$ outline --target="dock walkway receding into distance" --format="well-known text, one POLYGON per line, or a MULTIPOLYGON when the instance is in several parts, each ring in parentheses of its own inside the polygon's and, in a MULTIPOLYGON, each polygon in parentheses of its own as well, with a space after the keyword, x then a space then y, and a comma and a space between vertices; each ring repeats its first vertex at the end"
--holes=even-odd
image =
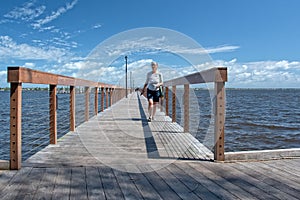
POLYGON ((0 199, 136 199, 284 199, 300 199, 300 159, 287 159, 256 162, 239 162, 231 163, 213 162, 213 153, 188 133, 184 133, 183 128, 174 122, 162 112, 158 112, 156 119, 152 122, 147 122, 147 100, 134 93, 117 102, 113 106, 84 123, 58 140, 57 145, 50 145, 23 162, 20 171, 0 171, 0 199))

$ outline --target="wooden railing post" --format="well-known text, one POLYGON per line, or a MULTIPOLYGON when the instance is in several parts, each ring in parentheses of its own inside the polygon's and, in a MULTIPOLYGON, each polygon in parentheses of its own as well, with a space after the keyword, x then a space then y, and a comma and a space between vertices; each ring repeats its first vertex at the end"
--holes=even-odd
POLYGON ((49 100, 49 111, 50 117, 49 115, 50 121, 49 123, 50 127, 50 144, 57 144, 57 86, 55 85, 50 85, 49 94, 50 99, 49 100))
POLYGON ((110 88, 110 106, 112 106, 113 102, 113 98, 112 100, 113 94, 113 88, 110 88))
POLYGON ((176 85, 173 85, 172 88, 172 122, 176 122, 176 85))
POLYGON ((224 151, 225 151, 224 146, 224 135, 225 115, 225 82, 216 82, 215 85, 214 103, 215 115, 214 124, 215 122, 214 133, 215 144, 214 149, 214 160, 220 161, 224 161, 225 160, 225 156, 224 151))
POLYGON ((85 87, 85 121, 88 121, 89 119, 89 98, 90 94, 88 93, 90 93, 89 88, 90 87, 85 87))
POLYGON ((121 89, 119 87, 117 90, 118 95, 117 93, 117 100, 118 102, 121 98, 121 89))
POLYGON ((105 98, 106 100, 106 110, 109 106, 108 100, 109 94, 108 95, 109 92, 109 88, 106 88, 105 98))
POLYGON ((21 167, 22 155, 22 133, 21 128, 22 128, 21 124, 22 120, 21 121, 22 115, 22 83, 11 83, 10 86, 10 169, 15 170, 20 169, 21 167))
POLYGON ((97 115, 98 113, 98 87, 95 87, 95 91, 94 96, 95 94, 94 103, 94 114, 97 115))
POLYGON ((70 131, 75 131, 75 88, 74 86, 70 86, 70 131))
POLYGON ((189 84, 185 84, 184 87, 184 132, 189 132, 189 84))
POLYGON ((167 86, 165 89, 165 115, 168 116, 169 114, 169 89, 167 86))
POLYGON ((163 112, 163 106, 164 98, 162 96, 160 99, 160 111, 163 112))
POLYGON ((104 110, 104 87, 101 87, 101 112, 105 111, 104 110))

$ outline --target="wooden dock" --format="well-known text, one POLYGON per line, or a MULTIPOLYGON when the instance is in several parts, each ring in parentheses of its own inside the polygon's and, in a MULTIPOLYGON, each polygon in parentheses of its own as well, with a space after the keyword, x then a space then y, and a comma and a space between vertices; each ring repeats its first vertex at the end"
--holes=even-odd
POLYGON ((75 132, 70 132, 58 140, 58 144, 49 146, 34 155, 22 163, 22 168, 17 171, 0 171, 0 199, 150 199, 263 199, 300 199, 300 159, 286 159, 255 162, 238 162, 232 163, 212 162, 213 154, 204 146, 188 133, 184 133, 183 128, 166 117, 164 113, 158 112, 155 121, 148 123, 146 119, 147 107, 147 100, 132 93, 128 99, 122 99, 108 109, 76 128, 75 132))

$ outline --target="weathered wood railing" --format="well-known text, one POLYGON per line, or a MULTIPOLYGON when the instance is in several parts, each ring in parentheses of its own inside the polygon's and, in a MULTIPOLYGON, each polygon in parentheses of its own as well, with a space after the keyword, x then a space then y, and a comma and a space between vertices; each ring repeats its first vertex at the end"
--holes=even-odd
POLYGON ((8 75, 7 80, 10 84, 10 169, 21 169, 22 153, 22 132, 21 128, 22 118, 22 83, 41 84, 45 84, 49 85, 49 116, 50 144, 57 144, 57 87, 58 85, 70 87, 70 114, 69 118, 70 122, 70 131, 75 131, 75 87, 78 86, 85 87, 85 121, 89 120, 89 102, 90 88, 95 88, 94 114, 98 114, 98 91, 101 87, 101 112, 104 108, 104 96, 105 96, 106 107, 110 106, 125 96, 125 89, 117 87, 113 85, 85 80, 76 78, 43 72, 21 67, 8 67, 8 75), (109 95, 103 95, 105 91, 109 95))
POLYGON ((184 111, 184 132, 189 132, 189 89, 190 84, 214 83, 214 95, 213 99, 214 109, 214 160, 221 161, 225 161, 224 146, 224 135, 225 127, 224 129, 225 121, 225 104, 226 106, 225 97, 225 82, 227 82, 227 68, 213 68, 211 69, 199 72, 182 77, 174 79, 164 82, 165 92, 165 111, 166 115, 169 115, 169 108, 168 104, 169 100, 169 87, 171 87, 172 95, 172 122, 176 122, 176 86, 180 85, 184 85, 184 103, 183 107, 184 111))

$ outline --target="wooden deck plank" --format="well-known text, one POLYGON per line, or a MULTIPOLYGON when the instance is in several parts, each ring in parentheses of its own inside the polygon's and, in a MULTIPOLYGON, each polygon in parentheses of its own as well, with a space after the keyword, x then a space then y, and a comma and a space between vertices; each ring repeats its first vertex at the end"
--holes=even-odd
MULTIPOLYGON (((261 170, 261 169, 258 164, 260 164, 256 162, 254 163, 256 164, 248 162, 250 163, 240 163, 240 164, 249 169, 252 170, 252 174, 259 180, 264 182, 269 185, 277 189, 285 194, 287 194, 296 198, 299 198, 299 188, 300 188, 299 184, 292 187, 289 185, 290 181, 286 182, 286 178, 278 176, 275 175, 277 174, 273 174, 267 170, 261 170)), ((293 185, 295 184, 293 183, 292 183, 293 185)))
MULTIPOLYGON (((286 184, 291 188, 296 189, 294 190, 299 190, 300 186, 300 184, 292 180, 290 180, 290 176, 286 174, 279 173, 278 170, 275 169, 267 166, 267 165, 264 164, 264 162, 260 162, 255 164, 256 168, 262 169, 260 170, 263 171, 265 175, 273 179, 275 179, 280 180, 286 184)), ((250 166, 253 166, 253 163, 249 163, 250 166)))
POLYGON ((139 166, 140 171, 148 171, 145 173, 143 173, 146 178, 153 187, 159 194, 162 198, 163 199, 170 199, 174 200, 181 199, 163 179, 157 174, 156 170, 152 170, 154 169, 148 166, 139 166))
POLYGON ((217 180, 211 179, 205 176, 201 169, 196 170, 188 165, 175 165, 177 166, 182 170, 186 172, 189 176, 193 177, 195 180, 206 188, 219 198, 222 199, 239 199, 239 198, 222 187, 216 183, 216 181, 217 180))
POLYGON ((33 168, 28 176, 26 181, 21 189, 19 190, 18 195, 16 198, 17 199, 21 199, 26 200, 33 199, 33 197, 35 194, 38 187, 39 186, 42 179, 46 170, 44 169, 46 168, 33 168))
POLYGON ((28 179, 27 178, 29 175, 32 169, 31 167, 25 167, 21 169, 15 174, 15 175, 4 188, 1 192, 0 195, 0 199, 2 200, 6 200, 16 199, 17 195, 18 195, 20 190, 22 190, 24 185, 26 186, 27 184, 28 179))
POLYGON ((106 200, 107 199, 124 199, 124 197, 117 180, 111 168, 107 167, 98 167, 98 168, 101 178, 106 200))
MULTIPOLYGON (((201 167, 201 173, 203 173, 205 177, 206 177, 211 180, 218 180, 214 182, 217 184, 225 190, 230 192, 234 191, 234 195, 241 199, 260 199, 258 198, 257 198, 246 190, 239 186, 239 184, 235 184, 230 181, 227 179, 211 171, 204 167, 201 167)), ((214 169, 214 172, 217 164, 214 165, 209 165, 211 166, 209 167, 214 169)), ((192 164, 189 166, 196 168, 194 167, 199 167, 192 164)), ((226 171, 223 172, 226 173, 226 171)))
POLYGON ((163 199, 155 189, 153 185, 149 182, 141 171, 135 166, 130 166, 131 169, 127 169, 130 171, 134 171, 137 173, 129 173, 130 178, 134 183, 140 194, 142 195, 143 199, 151 199, 156 200, 163 199))
POLYGON ((213 200, 220 199, 200 183, 194 179, 194 178, 189 175, 183 170, 178 167, 177 168, 177 164, 172 164, 167 167, 167 168, 169 171, 171 173, 179 179, 185 186, 189 188, 190 191, 195 193, 199 198, 207 200, 213 200))
POLYGON ((190 144, 189 141, 185 141, 183 138, 185 133, 183 133, 179 135, 174 135, 175 142, 176 142, 175 144, 179 147, 180 151, 184 155, 183 158, 190 159, 197 159, 197 157, 190 152, 189 149, 190 144))
POLYGON ((285 166, 292 172, 298 176, 300 176, 300 171, 299 167, 294 168, 296 167, 294 166, 299 166, 300 164, 299 165, 300 161, 300 160, 299 158, 297 159, 286 160, 287 162, 287 164, 285 166))
POLYGON ((159 141, 162 146, 162 149, 164 149, 159 151, 159 152, 161 156, 162 157, 166 157, 175 158, 175 157, 172 151, 168 148, 167 147, 168 143, 163 135, 164 134, 157 134, 157 136, 155 137, 157 137, 156 141, 159 141), (163 151, 163 153, 160 152, 163 151), (165 155, 164 153, 165 151, 165 155))
POLYGON ((55 180, 55 186, 52 195, 52 199, 69 199, 70 197, 70 184, 71 180, 72 172, 71 168, 59 168, 57 176, 55 180))
MULTIPOLYGON (((289 163, 290 160, 285 160, 284 164, 283 166, 282 162, 275 162, 277 161, 271 162, 264 162, 264 164, 265 164, 274 169, 274 170, 277 169, 276 171, 280 172, 285 174, 283 175, 290 174, 289 178, 295 178, 292 180, 294 180, 299 183, 300 181, 300 173, 297 167, 295 169, 295 165, 289 163)), ((299 162, 298 165, 300 165, 299 162)))
POLYGON ((127 172, 125 172, 113 169, 113 171, 116 177, 118 183, 120 187, 122 192, 125 199, 139 200, 143 198, 142 197, 135 185, 131 178, 129 176, 127 172))
MULTIPOLYGON (((230 179, 234 181, 232 182, 248 190, 252 195, 258 197, 256 198, 260 198, 263 197, 272 199, 274 198, 278 198, 283 199, 286 195, 281 193, 280 191, 267 184, 253 176, 249 176, 252 172, 251 168, 247 170, 244 168, 240 168, 238 164, 229 164, 221 167, 223 169, 219 171, 214 170, 214 171, 222 176, 227 177, 227 179, 230 179), (228 173, 224 173, 224 171, 222 173, 222 170, 224 170, 228 171, 228 173)), ((294 198, 289 198, 292 199, 294 198)))
POLYGON ((89 200, 101 199, 105 199, 105 194, 103 189, 103 185, 101 179, 98 168, 96 167, 86 167, 86 181, 87 195, 89 200))
POLYGON ((72 168, 71 173, 70 192, 70 199, 87 199, 88 197, 87 187, 86 180, 85 168, 83 167, 77 167, 76 168, 72 168))
POLYGON ((193 199, 199 199, 199 197, 197 196, 183 184, 182 183, 177 177, 172 174, 166 169, 165 168, 156 171, 159 176, 167 183, 178 196, 180 196, 181 199, 188 199, 186 200, 193 199))
MULTIPOLYGON (((283 192, 269 183, 268 181, 264 181, 269 177, 263 177, 259 174, 258 176, 255 172, 255 171, 250 168, 247 168, 243 165, 234 164, 230 164, 232 167, 246 174, 246 180, 250 180, 252 182, 258 187, 276 198, 281 199, 295 199, 295 197, 283 192)), ((264 170, 259 170, 262 171, 264 170)))
POLYGON ((59 170, 57 169, 59 168, 46 168, 46 169, 45 173, 35 194, 33 199, 40 199, 47 200, 51 200, 53 192, 55 185, 55 181, 59 170))
POLYGON ((0 171, 0 194, 2 190, 8 185, 12 178, 16 175, 18 171, 14 170, 4 170, 6 171, 2 170, 4 171, 0 171))
POLYGON ((280 176, 284 176, 285 177, 291 181, 296 183, 300 185, 300 177, 298 176, 293 172, 285 170, 285 165, 279 164, 280 163, 275 163, 263 162, 261 166, 263 169, 270 170, 271 172, 276 174, 280 176))

